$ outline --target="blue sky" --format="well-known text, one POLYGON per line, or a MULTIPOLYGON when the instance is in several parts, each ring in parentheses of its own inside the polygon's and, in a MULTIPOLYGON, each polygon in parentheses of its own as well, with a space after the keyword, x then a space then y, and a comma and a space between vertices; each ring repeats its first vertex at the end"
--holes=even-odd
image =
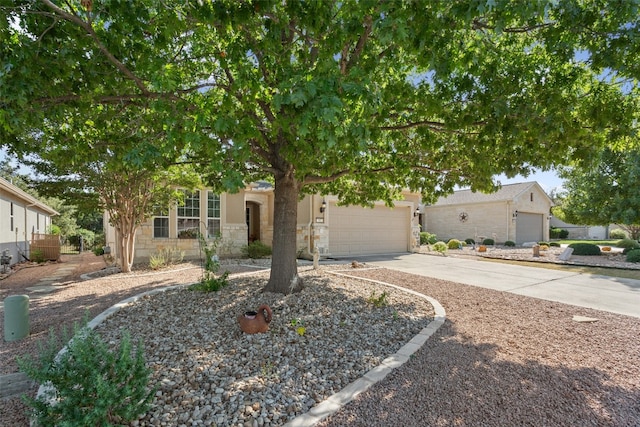
POLYGON ((562 189, 563 180, 559 178, 556 172, 552 170, 550 171, 538 171, 532 174, 527 177, 517 176, 513 178, 506 178, 506 176, 502 175, 496 178, 504 185, 506 184, 535 181, 537 181, 546 193, 549 194, 553 189, 562 189))

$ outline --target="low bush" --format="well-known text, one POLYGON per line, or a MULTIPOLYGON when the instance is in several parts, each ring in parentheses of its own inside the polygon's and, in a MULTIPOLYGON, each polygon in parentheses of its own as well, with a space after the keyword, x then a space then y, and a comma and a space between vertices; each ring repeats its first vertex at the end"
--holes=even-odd
POLYGON ((509 247, 514 247, 516 246, 515 242, 511 241, 512 240, 507 240, 506 242, 505 240, 504 246, 509 247))
POLYGON ((601 252, 599 247, 597 245, 589 243, 572 243, 567 247, 573 248, 573 255, 600 255, 601 252))
POLYGON ((459 240, 455 239, 450 239, 447 244, 448 249, 461 249, 462 247, 461 243, 459 240))
POLYGON ((568 230, 555 227, 551 227, 549 232, 550 238, 555 239, 565 239, 567 238, 569 234, 568 230))
POLYGON ((149 267, 154 270, 157 270, 164 267, 175 264, 181 263, 184 259, 185 252, 181 250, 172 248, 162 248, 149 256, 149 267))
POLYGON ((495 245, 495 243, 494 239, 489 238, 485 238, 482 243, 484 245, 495 245))
POLYGON ((549 246, 549 242, 544 241, 540 241, 539 240, 538 245, 543 246, 547 246, 547 247, 549 246))
POLYGON ((156 391, 147 387, 151 370, 146 367, 141 341, 134 351, 128 335, 123 333, 119 347, 112 351, 96 332, 85 327, 81 329, 76 326, 74 338, 67 344, 66 351, 58 356, 58 351, 69 338, 65 330, 59 339, 52 331, 47 345, 41 345, 39 359, 34 361, 30 356, 18 359, 19 368, 30 378, 38 383, 50 385, 46 392, 35 398, 25 397, 25 401, 31 408, 31 414, 41 426, 100 426, 127 425, 148 410, 156 391))
POLYGON ((420 235, 420 245, 422 245, 433 244, 437 242, 437 237, 435 234, 427 232, 421 232, 420 235))
POLYGON ((43 263, 47 260, 45 259, 43 250, 39 249, 35 249, 31 251, 30 256, 30 260, 33 262, 40 263, 38 264, 43 263))
POLYGON ((248 257, 253 259, 262 258, 272 255, 272 248, 268 246, 260 241, 255 241, 244 247, 242 249, 243 254, 248 257))
POLYGON ((228 280, 229 272, 225 271, 222 275, 218 276, 211 272, 205 270, 205 274, 201 281, 190 286, 190 289, 197 291, 208 293, 209 292, 216 292, 229 284, 228 280))
POLYGON ((627 249, 633 249, 640 248, 640 245, 636 240, 624 238, 624 239, 619 240, 616 244, 617 247, 627 249))
POLYGON ((438 241, 432 245, 432 248, 433 250, 442 254, 446 254, 448 247, 446 243, 441 241, 438 241))
POLYGON ((626 255, 626 261, 629 262, 636 263, 640 262, 640 249, 631 249, 626 255))
POLYGON ((629 236, 627 234, 624 230, 617 228, 619 229, 614 229, 610 231, 609 236, 610 239, 625 239, 629 236))
POLYGON ((475 240, 471 238, 467 238, 466 240, 465 238, 465 243, 469 245, 475 245, 475 240))
POLYGON ((561 244, 558 242, 550 242, 549 245, 551 247, 561 247, 561 244))

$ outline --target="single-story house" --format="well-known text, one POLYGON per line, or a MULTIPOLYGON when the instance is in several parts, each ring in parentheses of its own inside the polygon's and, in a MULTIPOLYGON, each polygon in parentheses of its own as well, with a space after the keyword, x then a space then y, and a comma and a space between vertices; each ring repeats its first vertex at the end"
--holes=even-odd
POLYGON ((422 221, 424 231, 435 233, 440 240, 454 238, 462 240, 471 238, 478 242, 485 238, 491 238, 497 243, 512 241, 519 245, 528 242, 547 241, 549 237, 550 210, 553 205, 552 201, 537 182, 526 182, 504 185, 496 192, 487 194, 465 190, 457 191, 446 197, 442 197, 433 205, 425 206, 422 221))
POLYGON ((0 254, 7 254, 11 256, 10 265, 23 261, 29 257, 30 249, 30 243, 35 234, 43 234, 47 232, 51 224, 51 216, 59 215, 57 211, 43 203, 5 179, 0 178, 0 254))
MULTIPOLYGON (((218 249, 220 256, 239 255, 248 243, 258 240, 271 247, 273 235, 274 188, 266 182, 253 183, 236 193, 217 194, 207 188, 184 193, 184 203, 159 212, 148 221, 140 226, 136 234, 134 263, 147 262, 152 255, 163 249, 176 249, 183 252, 187 260, 201 257, 196 230, 210 240, 219 235, 221 239, 218 249)), ((418 193, 404 192, 404 199, 396 202, 392 209, 381 203, 375 203, 373 208, 354 206, 339 206, 337 198, 332 196, 307 195, 298 204, 297 248, 301 257, 310 258, 316 249, 322 257, 340 257, 367 254, 401 252, 410 252, 418 247, 420 230, 417 210, 421 199, 418 193)), ((116 255, 115 231, 105 214, 106 245, 110 247, 112 255, 116 255)))

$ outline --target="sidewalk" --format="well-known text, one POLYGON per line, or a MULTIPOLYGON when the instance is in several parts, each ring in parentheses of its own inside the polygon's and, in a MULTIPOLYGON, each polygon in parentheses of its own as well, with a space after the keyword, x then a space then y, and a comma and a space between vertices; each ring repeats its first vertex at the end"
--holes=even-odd
POLYGON ((393 254, 376 256, 358 257, 359 261, 366 262, 404 272, 475 286, 508 292, 520 295, 637 317, 640 317, 640 280, 627 279, 557 270, 470 259, 419 254, 393 254))

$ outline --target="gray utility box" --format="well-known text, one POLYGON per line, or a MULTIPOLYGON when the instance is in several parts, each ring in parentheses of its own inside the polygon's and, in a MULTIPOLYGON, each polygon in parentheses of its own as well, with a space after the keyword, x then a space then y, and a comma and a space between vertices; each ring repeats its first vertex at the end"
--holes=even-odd
POLYGON ((28 295, 16 295, 5 298, 4 303, 4 339, 8 342, 22 339, 29 335, 29 299, 28 295))

